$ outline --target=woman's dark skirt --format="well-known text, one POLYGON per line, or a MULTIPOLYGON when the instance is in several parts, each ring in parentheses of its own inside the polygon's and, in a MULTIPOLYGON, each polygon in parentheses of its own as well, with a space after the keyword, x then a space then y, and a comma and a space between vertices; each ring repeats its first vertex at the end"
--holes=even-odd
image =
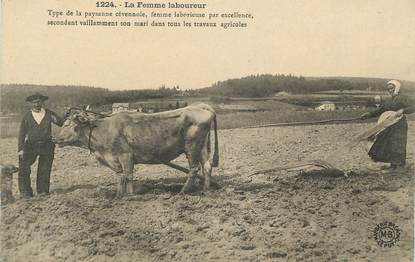
POLYGON ((406 158, 406 154, 407 134, 408 126, 407 121, 405 116, 400 120, 396 123, 383 131, 378 135, 374 143, 368 153, 372 160, 376 162, 380 162, 391 163, 397 165, 405 165, 406 158))

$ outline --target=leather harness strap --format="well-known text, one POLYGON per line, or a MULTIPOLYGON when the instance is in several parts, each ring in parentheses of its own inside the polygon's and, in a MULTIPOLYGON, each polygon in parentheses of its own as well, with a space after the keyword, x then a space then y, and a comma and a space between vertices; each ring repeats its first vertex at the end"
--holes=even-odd
POLYGON ((88 125, 90 129, 89 128, 88 144, 88 148, 90 152, 90 155, 93 151, 91 147, 91 142, 92 134, 94 127, 95 127, 97 126, 93 125, 89 122, 88 121, 88 125))

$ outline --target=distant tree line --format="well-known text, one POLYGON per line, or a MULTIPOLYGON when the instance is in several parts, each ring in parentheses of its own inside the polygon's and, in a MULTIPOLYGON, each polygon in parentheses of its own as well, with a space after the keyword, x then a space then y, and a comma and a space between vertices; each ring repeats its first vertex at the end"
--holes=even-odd
MULTIPOLYGON (((385 79, 357 78, 348 78, 344 77, 334 78, 305 78, 307 77, 279 74, 274 75, 268 74, 261 75, 253 75, 238 79, 231 79, 224 81, 220 81, 209 87, 199 90, 200 94, 233 97, 267 97, 272 96, 279 92, 285 92, 293 94, 306 94, 325 91, 334 90, 342 91, 347 90, 368 90, 375 91, 384 90, 387 80, 385 79)), ((404 82, 405 85, 410 86, 412 90, 415 88, 415 82, 404 82)))
POLYGON ((133 102, 138 100, 167 98, 177 96, 181 94, 179 86, 175 86, 170 88, 163 85, 157 89, 133 90, 114 91, 110 91, 106 97, 105 103, 124 102, 133 102))
POLYGON ((11 85, 1 85, 0 92, 0 109, 2 113, 20 113, 26 109, 28 105, 25 101, 26 97, 36 92, 39 92, 48 96, 47 106, 62 113, 67 107, 92 105, 99 106, 109 104, 116 102, 133 102, 138 100, 160 98, 166 98, 175 96, 181 93, 180 88, 177 86, 169 88, 162 85, 159 89, 112 91, 102 88, 82 86, 50 86, 9 84, 11 85))
POLYGON ((51 108, 61 110, 65 107, 91 103, 93 101, 101 101, 105 100, 109 93, 108 89, 76 86, 52 86, 30 85, 24 85, 12 84, 10 85, 1 85, 0 94, 0 107, 2 113, 19 113, 25 110, 28 104, 25 101, 26 97, 36 92, 39 92, 48 96, 49 98, 46 103, 51 108))

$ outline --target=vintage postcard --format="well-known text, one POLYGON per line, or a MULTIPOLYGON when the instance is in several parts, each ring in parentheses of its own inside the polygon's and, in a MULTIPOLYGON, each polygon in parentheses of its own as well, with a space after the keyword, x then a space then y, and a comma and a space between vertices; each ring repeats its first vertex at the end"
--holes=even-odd
POLYGON ((105 0, 2 0, 1 5, 1 91, 0 96, 1 232, 0 261, 360 261, 414 261, 415 78, 415 2, 411 0, 261 0, 105 0))

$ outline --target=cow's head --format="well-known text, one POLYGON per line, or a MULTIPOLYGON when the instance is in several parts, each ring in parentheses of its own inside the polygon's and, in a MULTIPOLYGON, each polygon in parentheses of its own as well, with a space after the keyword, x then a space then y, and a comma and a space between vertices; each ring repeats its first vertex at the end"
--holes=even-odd
POLYGON ((78 143, 82 133, 82 129, 87 126, 90 126, 90 120, 87 113, 85 111, 75 108, 71 108, 66 114, 66 118, 64 122, 58 135, 54 138, 54 142, 60 146, 73 145, 78 143))

